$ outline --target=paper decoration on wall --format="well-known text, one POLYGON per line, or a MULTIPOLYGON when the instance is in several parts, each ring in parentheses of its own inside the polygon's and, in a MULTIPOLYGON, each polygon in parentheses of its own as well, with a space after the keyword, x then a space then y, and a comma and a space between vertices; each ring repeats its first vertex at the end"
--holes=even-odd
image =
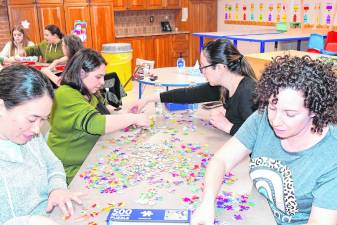
POLYGON ((79 20, 75 20, 74 23, 74 28, 72 32, 72 33, 80 38, 82 42, 86 42, 87 36, 87 23, 83 21, 79 20))
POLYGON ((280 14, 281 12, 281 3, 277 3, 277 4, 276 8, 277 12, 276 22, 280 22, 281 18, 280 14))
POLYGON ((284 4, 282 7, 283 12, 282 13, 282 22, 287 22, 287 16, 286 7, 284 4))
POLYGON ((307 3, 303 5, 305 6, 303 8, 304 12, 304 19, 303 17, 304 24, 308 24, 309 22, 309 16, 308 12, 310 8, 308 3, 307 3))
POLYGON ((30 23, 29 24, 28 20, 25 20, 21 21, 21 26, 25 29, 29 29, 30 23))
POLYGON ((247 8, 245 4, 244 4, 242 8, 243 10, 243 20, 246 21, 247 19, 246 12, 247 8))
POLYGON ((326 19, 325 21, 328 26, 331 22, 331 18, 330 13, 332 11, 333 7, 332 3, 328 2, 327 4, 326 2, 326 6, 325 8, 327 11, 326 19))
POLYGON ((235 20, 239 20, 239 5, 237 2, 235 5, 235 20))
POLYGON ((263 20, 263 13, 264 5, 265 4, 261 3, 259 5, 259 11, 260 9, 259 16, 259 21, 262 22, 263 20))
POLYGON ((293 9, 294 13, 292 18, 292 22, 297 22, 297 12, 299 8, 300 7, 296 4, 294 4, 293 9))
POLYGON ((269 9, 268 20, 270 23, 272 21, 272 17, 273 7, 274 9, 273 4, 270 4, 268 8, 269 9))
POLYGON ((255 4, 253 3, 251 3, 250 8, 251 12, 250 16, 250 20, 253 21, 255 20, 254 12, 255 4))

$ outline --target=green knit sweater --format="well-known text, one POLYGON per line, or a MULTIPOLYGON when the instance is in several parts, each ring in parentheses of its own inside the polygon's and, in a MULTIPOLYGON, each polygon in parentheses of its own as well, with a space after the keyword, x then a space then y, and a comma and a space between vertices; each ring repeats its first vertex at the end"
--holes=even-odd
POLYGON ((58 59, 64 56, 62 49, 62 46, 61 41, 56 44, 48 44, 45 40, 43 41, 37 45, 24 48, 25 51, 27 56, 42 56, 44 59, 46 63, 51 63, 56 59, 58 59))
POLYGON ((78 171, 84 161, 99 138, 105 131, 105 123, 106 119, 104 115, 100 114, 96 109, 99 100, 94 95, 90 103, 78 90, 77 90, 67 85, 62 85, 55 91, 55 97, 50 120, 51 129, 48 136, 48 145, 55 154, 63 163, 67 177, 67 183, 69 184, 78 171))

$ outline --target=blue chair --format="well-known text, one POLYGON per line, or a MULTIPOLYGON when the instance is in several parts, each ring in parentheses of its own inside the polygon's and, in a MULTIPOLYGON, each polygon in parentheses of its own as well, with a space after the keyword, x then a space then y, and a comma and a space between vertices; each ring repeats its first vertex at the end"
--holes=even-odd
POLYGON ((320 53, 321 53, 322 50, 324 50, 324 38, 323 36, 319 34, 314 33, 312 34, 311 34, 309 39, 307 52, 320 53))

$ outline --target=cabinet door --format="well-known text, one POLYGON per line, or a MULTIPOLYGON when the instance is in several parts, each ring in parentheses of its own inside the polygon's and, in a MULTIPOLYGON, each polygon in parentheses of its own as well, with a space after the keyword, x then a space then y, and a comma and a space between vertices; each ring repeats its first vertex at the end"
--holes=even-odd
POLYGON ((21 24, 23 21, 27 21, 29 25, 29 29, 27 29, 27 34, 30 39, 35 43, 39 43, 40 42, 39 27, 38 22, 37 9, 35 5, 31 4, 32 5, 9 5, 8 8, 9 22, 11 27, 21 24))
POLYGON ((89 3, 89 0, 64 0, 64 3, 89 3))
POLYGON ((154 45, 155 63, 157 68, 160 67, 167 67, 174 66, 174 64, 172 60, 172 46, 171 35, 160 35, 162 36, 158 36, 154 37, 154 45))
POLYGON ((134 10, 138 10, 145 9, 146 3, 146 1, 144 0, 128 0, 128 4, 127 9, 134 10))
POLYGON ((102 47, 102 44, 106 43, 110 43, 114 41, 114 16, 113 7, 112 3, 109 3, 105 4, 94 4, 90 5, 91 28, 92 40, 92 47, 97 50, 100 51, 102 47))
POLYGON ((147 59, 145 56, 146 51, 145 50, 145 38, 143 37, 137 37, 135 38, 120 38, 116 39, 116 42, 123 43, 130 43, 133 51, 132 54, 132 71, 134 71, 136 58, 147 59))
POLYGON ((8 5, 12 5, 23 4, 31 4, 35 3, 35 0, 7 0, 8 5))
POLYGON ((126 10, 128 6, 128 0, 113 0, 113 6, 115 11, 120 10, 126 10))
POLYGON ((65 17, 66 21, 66 33, 71 33, 71 32, 74 28, 74 22, 75 20, 79 20, 83 21, 87 23, 87 41, 84 43, 86 47, 92 48, 91 28, 90 21, 90 13, 88 4, 84 3, 80 3, 82 4, 64 4, 65 17))
MULTIPOLYGON (((201 1, 195 1, 189 0, 189 16, 188 20, 190 21, 188 29, 191 33, 198 32, 215 32, 217 29, 217 18, 213 16, 217 14, 217 1, 210 0, 206 1, 207 0, 201 1)), ((191 62, 195 62, 199 58, 200 54, 199 45, 199 38, 191 35, 190 38, 190 42, 191 50, 190 48, 191 58, 191 62)))
POLYGON ((167 8, 181 8, 181 0, 164 0, 166 1, 165 6, 167 8))
POLYGON ((40 28, 41 28, 40 33, 41 41, 44 37, 43 33, 44 27, 50 24, 54 24, 60 28, 61 32, 65 33, 65 22, 63 5, 61 4, 39 4, 38 7, 40 28))
POLYGON ((49 4, 63 4, 63 0, 36 0, 36 3, 49 4))
POLYGON ((163 8, 165 2, 163 1, 165 0, 148 0, 147 3, 146 8, 149 9, 158 9, 163 8))
POLYGON ((189 35, 187 34, 175 34, 177 35, 172 35, 172 62, 176 62, 177 59, 180 55, 180 53, 185 60, 186 64, 186 66, 190 66, 191 64, 189 58, 190 60, 189 45, 189 35))

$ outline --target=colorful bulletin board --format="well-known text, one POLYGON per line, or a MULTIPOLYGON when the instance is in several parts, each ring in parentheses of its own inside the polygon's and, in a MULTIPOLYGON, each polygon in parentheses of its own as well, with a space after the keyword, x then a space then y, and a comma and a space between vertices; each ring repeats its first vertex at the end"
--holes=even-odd
POLYGON ((332 28, 333 26, 337 26, 337 19, 335 15, 336 14, 337 0, 267 0, 269 1, 261 0, 224 0, 223 19, 225 24, 244 24, 267 25, 272 26, 279 22, 290 22, 295 23, 299 22, 305 26, 302 27, 311 27, 332 28))

